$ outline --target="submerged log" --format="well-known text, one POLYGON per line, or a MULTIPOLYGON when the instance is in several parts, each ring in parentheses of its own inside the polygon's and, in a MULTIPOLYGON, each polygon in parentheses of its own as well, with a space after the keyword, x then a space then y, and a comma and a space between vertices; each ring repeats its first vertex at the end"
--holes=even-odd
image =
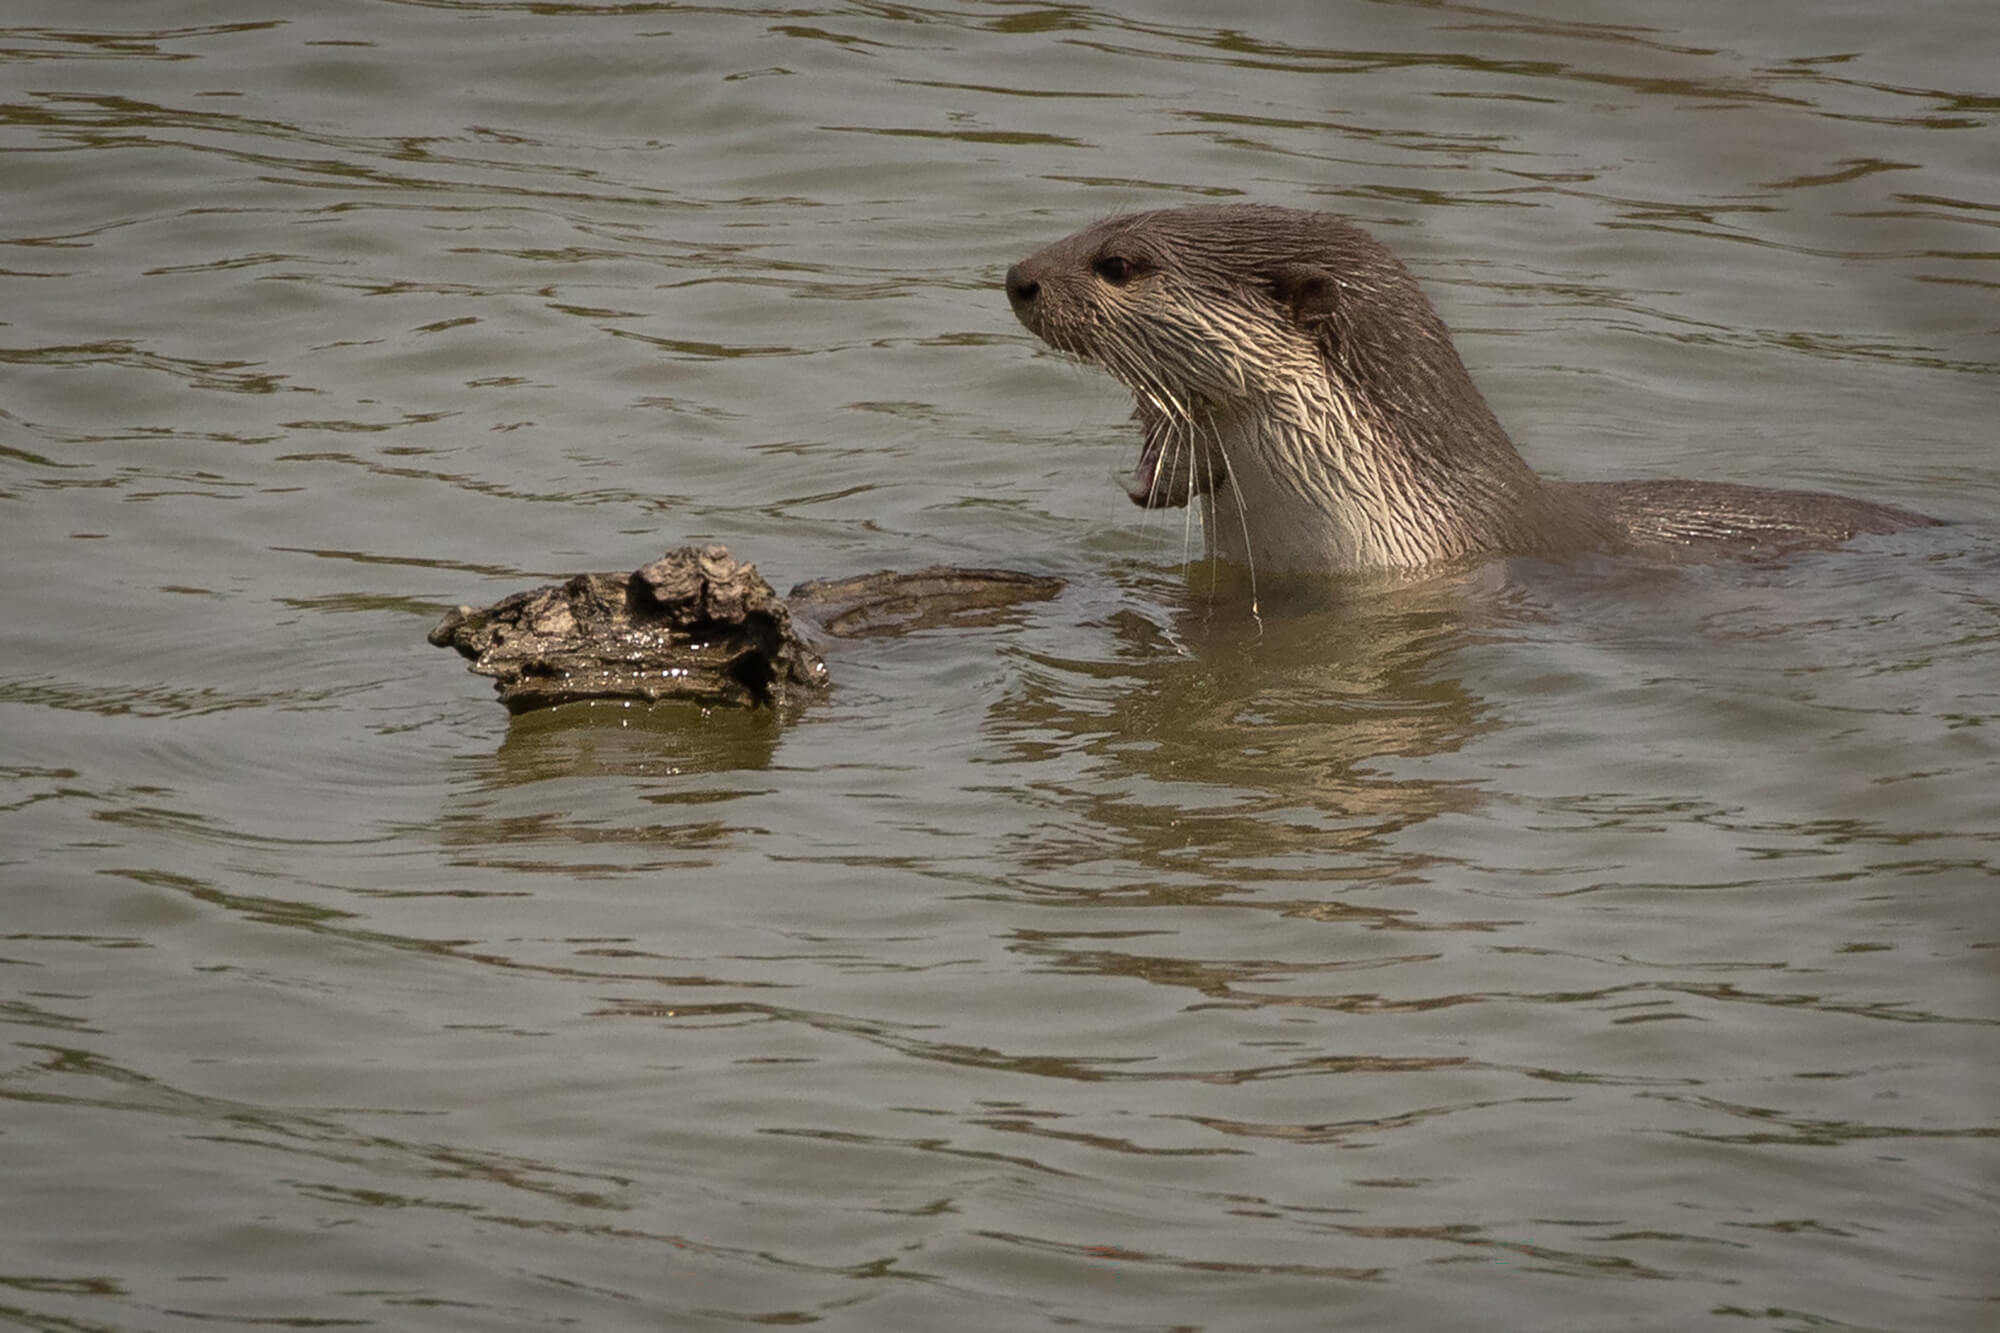
POLYGON ((705 706, 782 707, 824 690, 831 679, 827 666, 797 621, 808 621, 832 637, 853 638, 939 626, 991 623, 1002 609, 1024 600, 1046 600, 1061 590, 1062 581, 1001 570, 931 568, 908 574, 888 572, 800 584, 787 602, 748 564, 737 561, 723 546, 681 547, 628 574, 590 573, 511 596, 481 610, 463 605, 448 614, 427 636, 434 646, 453 648, 472 661, 471 671, 494 678, 500 701, 515 713, 582 700, 688 700, 705 706))
POLYGON ((1023 601, 1052 599, 1063 589, 1063 580, 1001 569, 933 566, 907 573, 883 571, 837 580, 808 581, 795 586, 789 595, 793 613, 835 638, 884 637, 928 628, 982 626, 997 623, 1005 610, 1023 601))

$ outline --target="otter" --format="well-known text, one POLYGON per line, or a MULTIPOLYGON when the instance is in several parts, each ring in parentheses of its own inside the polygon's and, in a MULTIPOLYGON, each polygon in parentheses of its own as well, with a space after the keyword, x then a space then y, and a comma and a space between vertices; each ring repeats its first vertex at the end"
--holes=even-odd
POLYGON ((1828 494, 1699 481, 1556 482, 1531 471, 1473 383, 1442 320, 1403 264, 1371 235, 1336 215, 1260 205, 1222 205, 1111 216, 1009 267, 1004 287, 1017 318, 1048 345, 1103 368, 1132 391, 1143 436, 1140 463, 1126 489, 1145 509, 1203 503, 1209 555, 1250 568, 1297 573, 1400 572, 1503 555, 1552 555, 1593 550, 1679 554, 1698 549, 1761 554, 1820 547, 1939 521, 1905 509, 1828 494))

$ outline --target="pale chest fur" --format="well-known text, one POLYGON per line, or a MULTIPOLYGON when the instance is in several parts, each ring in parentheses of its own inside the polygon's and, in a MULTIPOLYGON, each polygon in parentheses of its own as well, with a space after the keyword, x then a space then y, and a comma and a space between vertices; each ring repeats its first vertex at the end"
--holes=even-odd
POLYGON ((1229 481, 1207 497, 1203 518, 1210 556, 1273 572, 1417 568, 1459 555, 1458 546, 1427 509, 1420 481, 1401 466, 1371 422, 1339 394, 1307 394, 1238 402, 1210 413, 1202 425, 1213 434, 1228 465, 1229 481))

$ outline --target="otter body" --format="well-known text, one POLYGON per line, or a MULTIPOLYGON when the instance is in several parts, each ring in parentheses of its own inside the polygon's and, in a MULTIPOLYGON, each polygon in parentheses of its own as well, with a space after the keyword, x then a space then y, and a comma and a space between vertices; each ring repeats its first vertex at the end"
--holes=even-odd
POLYGON ((1012 266, 1005 280, 1010 303, 1024 325, 1052 346, 1104 368, 1133 391, 1146 443, 1128 494, 1145 508, 1204 503, 1210 555, 1261 569, 1314 573, 1408 569, 1489 556, 1597 550, 1677 551, 1716 546, 1763 552, 1835 545, 1855 536, 1936 522, 1911 511, 1825 494, 1689 481, 1558 483, 1542 479, 1525 464, 1465 370, 1446 327, 1401 261, 1361 229, 1331 215, 1254 204, 1167 210, 1108 218, 1012 266))

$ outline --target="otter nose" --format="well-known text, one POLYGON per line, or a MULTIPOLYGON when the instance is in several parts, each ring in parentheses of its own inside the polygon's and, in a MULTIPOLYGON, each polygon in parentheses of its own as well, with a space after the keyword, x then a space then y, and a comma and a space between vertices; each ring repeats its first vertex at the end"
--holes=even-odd
POLYGON ((1039 283, 1025 271, 1022 264, 1014 264, 1006 273, 1005 288, 1011 304, 1018 311, 1032 305, 1039 295, 1039 283))

